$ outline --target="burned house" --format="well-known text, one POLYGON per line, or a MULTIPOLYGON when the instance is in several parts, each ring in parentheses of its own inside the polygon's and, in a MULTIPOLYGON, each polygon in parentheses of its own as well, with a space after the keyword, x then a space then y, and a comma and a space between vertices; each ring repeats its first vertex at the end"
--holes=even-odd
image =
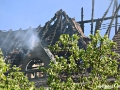
POLYGON ((56 12, 54 16, 50 21, 46 22, 45 26, 41 27, 41 26, 36 27, 38 28, 31 28, 31 27, 25 30, 20 29, 15 31, 10 30, 5 32, 6 31, 0 31, 0 48, 1 48, 5 58, 5 60, 14 65, 20 66, 21 67, 23 72, 30 78, 42 77, 44 76, 43 72, 39 70, 38 66, 48 67, 48 63, 49 64, 51 59, 54 60, 53 54, 50 51, 47 47, 49 45, 54 45, 59 38, 61 34, 67 34, 71 35, 73 34, 77 34, 80 36, 79 45, 80 48, 86 48, 87 43, 91 40, 90 39, 84 35, 79 23, 76 22, 74 18, 70 18, 64 11, 60 10, 56 12), (32 73, 32 77, 31 75, 32 73))

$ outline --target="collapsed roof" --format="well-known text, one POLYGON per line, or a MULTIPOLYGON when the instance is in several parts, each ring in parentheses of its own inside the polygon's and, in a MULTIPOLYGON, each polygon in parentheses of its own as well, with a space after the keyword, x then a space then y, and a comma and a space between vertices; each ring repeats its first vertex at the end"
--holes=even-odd
POLYGON ((117 49, 114 48, 114 51, 119 54, 120 54, 120 27, 117 32, 114 36, 112 40, 117 43, 117 49))
POLYGON ((50 21, 46 22, 45 26, 41 27, 41 26, 36 27, 38 28, 29 28, 25 30, 20 29, 15 31, 13 31, 11 30, 6 32, 0 31, 0 47, 2 50, 4 54, 14 48, 31 49, 29 48, 33 47, 36 41, 38 42, 42 42, 40 43, 44 46, 52 45, 55 44, 55 43, 59 38, 61 34, 67 34, 71 35, 73 34, 77 34, 81 37, 79 41, 79 44, 81 48, 84 48, 90 39, 86 37, 85 36, 79 24, 75 22, 75 19, 71 18, 61 9, 62 10, 57 11, 54 16, 50 21))
POLYGON ((55 43, 59 38, 61 34, 67 34, 71 35, 74 34, 78 34, 81 38, 80 40, 82 44, 80 45, 83 47, 84 47, 89 39, 90 38, 85 37, 85 36, 81 28, 79 23, 75 22, 75 19, 74 18, 70 18, 65 12, 66 11, 62 11, 62 9, 58 11, 57 11, 54 16, 55 17, 51 18, 51 20, 47 22, 43 28, 41 29, 39 34, 41 41, 43 45, 51 45, 55 44, 55 43))

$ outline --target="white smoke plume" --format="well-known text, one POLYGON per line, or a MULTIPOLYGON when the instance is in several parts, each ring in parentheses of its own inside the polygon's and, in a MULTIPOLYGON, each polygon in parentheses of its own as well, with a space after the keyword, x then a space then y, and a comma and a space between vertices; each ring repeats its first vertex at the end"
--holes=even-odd
POLYGON ((34 47, 36 47, 38 44, 40 40, 38 36, 38 34, 35 28, 30 28, 26 30, 22 30, 22 32, 18 35, 17 36, 17 40, 21 40, 20 41, 18 44, 17 46, 16 44, 17 47, 25 50, 26 52, 27 50, 26 54, 28 54, 32 49, 33 51, 34 47))
POLYGON ((32 29, 28 31, 27 37, 28 39, 24 41, 24 44, 31 50, 33 50, 36 45, 39 41, 38 34, 35 32, 36 31, 32 29))

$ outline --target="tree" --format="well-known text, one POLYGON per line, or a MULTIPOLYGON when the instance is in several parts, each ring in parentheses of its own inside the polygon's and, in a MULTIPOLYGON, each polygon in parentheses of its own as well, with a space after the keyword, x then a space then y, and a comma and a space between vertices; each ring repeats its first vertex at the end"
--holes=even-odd
POLYGON ((48 81, 49 87, 53 90, 62 90, 60 89, 68 90, 72 89, 73 90, 84 90, 91 89, 89 90, 102 89, 106 87, 102 87, 108 85, 112 88, 116 88, 117 89, 120 84, 120 70, 118 70, 118 64, 120 64, 116 61, 120 58, 119 54, 115 53, 113 50, 114 47, 115 49, 116 43, 111 40, 105 35, 102 37, 101 38, 100 34, 98 30, 97 33, 93 36, 94 35, 90 35, 90 38, 93 40, 87 45, 86 49, 80 49, 78 45, 79 36, 75 34, 70 37, 69 35, 65 34, 61 35, 59 40, 55 45, 51 46, 49 46, 50 50, 52 51, 55 56, 56 62, 55 62, 52 60, 51 59, 50 67, 47 71, 47 72, 49 75, 48 81), (108 80, 109 77, 112 77, 116 79, 114 83, 109 81, 108 80), (89 73, 88 73, 85 71, 89 68, 91 68, 91 72, 89 73), (75 78, 78 80, 77 83, 73 83, 76 82, 74 79, 75 78), (82 64, 79 63, 82 58, 82 64))
POLYGON ((11 68, 10 69, 10 65, 6 64, 3 59, 3 55, 1 49, 0 52, 0 90, 31 90, 35 89, 35 88, 32 82, 29 82, 28 78, 21 72, 20 73, 20 68, 15 66, 11 68))

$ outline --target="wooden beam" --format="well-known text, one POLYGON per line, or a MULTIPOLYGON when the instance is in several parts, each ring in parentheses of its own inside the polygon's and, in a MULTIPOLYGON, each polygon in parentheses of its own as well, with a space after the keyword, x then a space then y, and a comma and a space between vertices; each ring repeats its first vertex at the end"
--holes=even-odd
MULTIPOLYGON (((84 18, 83 11, 83 6, 81 9, 81 21, 83 21, 83 16, 84 18)), ((81 27, 84 34, 84 23, 81 23, 81 27)))
POLYGON ((120 8, 120 5, 119 5, 116 10, 112 19, 106 32, 106 36, 108 33, 108 38, 110 36, 111 26, 114 20, 114 19, 120 8))
MULTIPOLYGON (((115 35, 117 33, 117 29, 118 19, 117 17, 115 20, 115 35)), ((115 6, 116 10, 118 6, 118 1, 116 0, 115 3, 116 8, 115 6)), ((118 16, 118 11, 117 14, 118 16)))
MULTIPOLYGON (((86 20, 84 21, 78 21, 79 24, 84 23, 91 23, 92 21, 92 20, 86 20)), ((104 18, 104 20, 108 20, 113 18, 115 17, 113 16, 109 17, 104 18)), ((99 19, 94 19, 93 18, 93 22, 95 22, 99 19)), ((118 18, 120 17, 120 15, 118 15, 114 18, 118 18)), ((99 18, 100 22, 102 19, 103 18, 99 18)))
POLYGON ((92 10, 91 23, 91 34, 93 34, 93 24, 94 12, 94 0, 92 0, 92 10))
MULTIPOLYGON (((109 11, 110 8, 113 2, 113 0, 112 0, 108 8, 102 18, 101 22, 99 26, 100 29, 101 27, 102 22, 103 24, 104 19, 109 11)), ((113 15, 112 14, 112 16, 113 16, 113 15)))

